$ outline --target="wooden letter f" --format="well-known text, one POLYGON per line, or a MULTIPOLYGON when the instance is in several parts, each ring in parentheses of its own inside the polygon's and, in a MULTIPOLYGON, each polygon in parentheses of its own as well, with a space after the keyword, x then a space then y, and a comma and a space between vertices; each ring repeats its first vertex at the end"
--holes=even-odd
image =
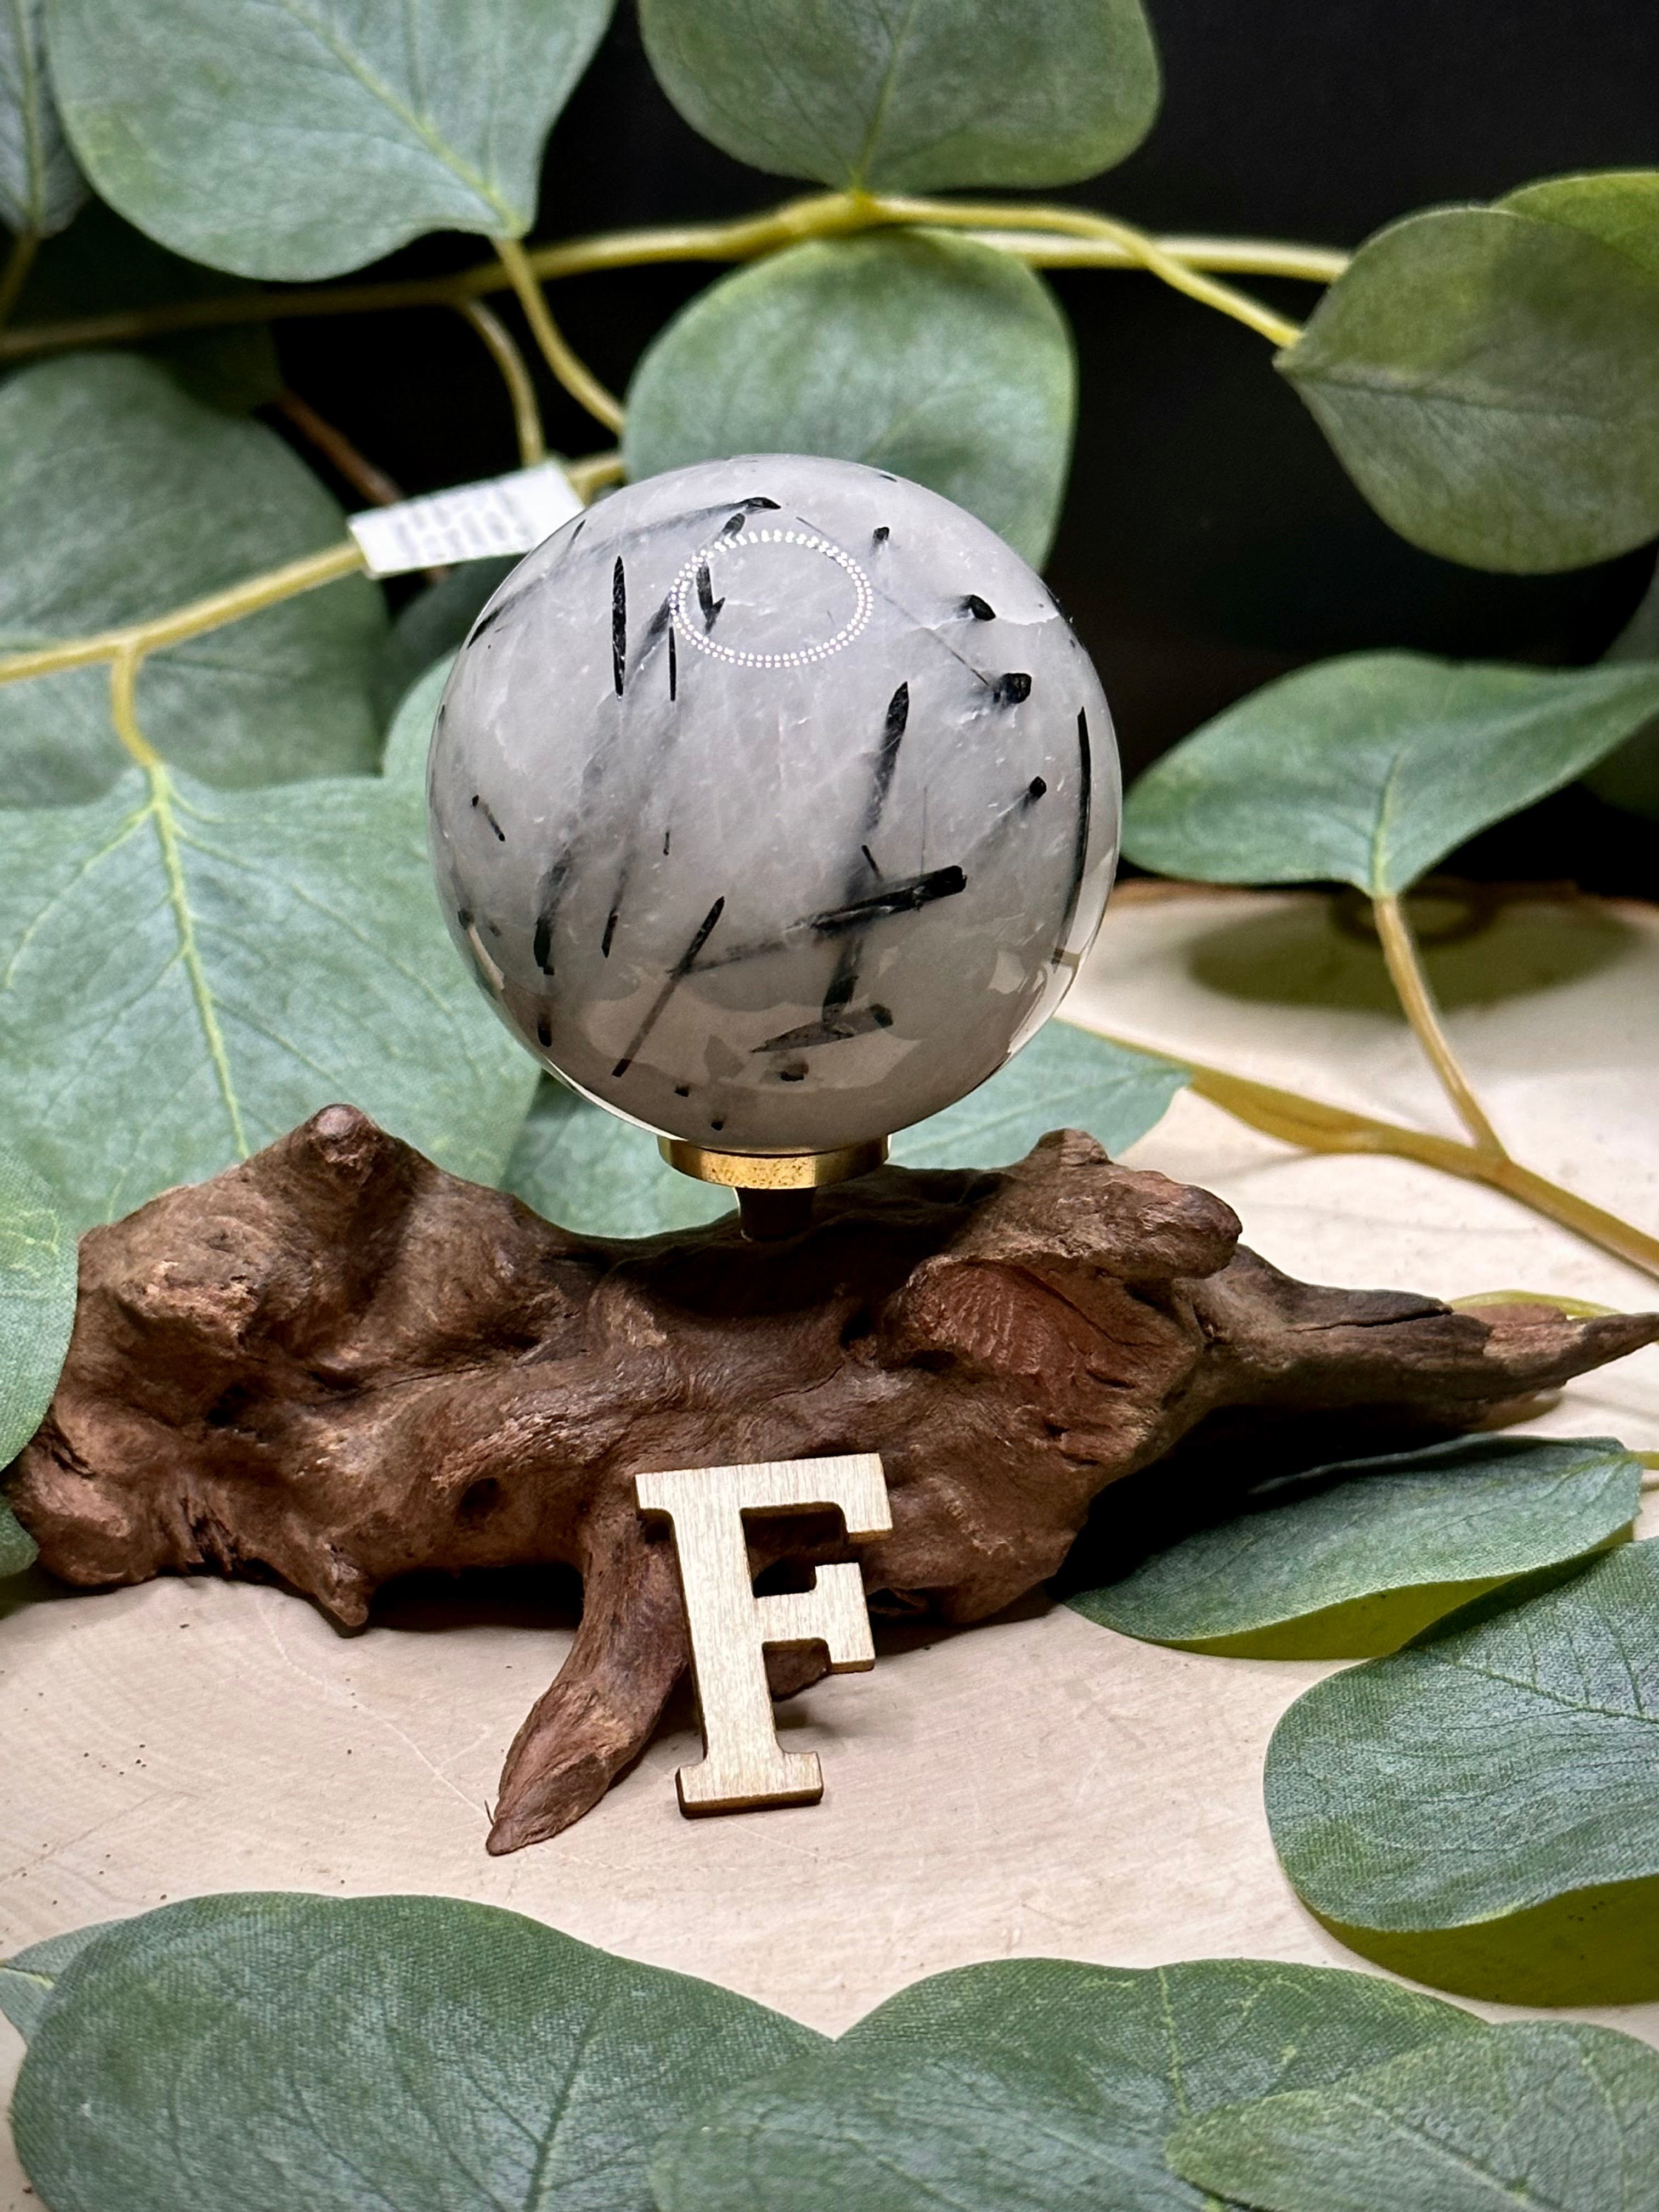
POLYGON ((831 1673, 868 1670, 875 1656, 859 1565, 850 1563, 819 1566, 811 1589, 757 1597, 752 1590, 743 1516, 840 1509, 851 1541, 886 1534, 892 1527, 881 1462, 874 1454, 641 1474, 635 1481, 640 1510, 666 1516, 672 1523, 705 1745, 703 1760, 677 1771, 681 1809, 687 1816, 819 1801, 824 1786, 817 1755, 784 1753, 777 1744, 763 1655, 765 1646, 825 1645, 831 1673))

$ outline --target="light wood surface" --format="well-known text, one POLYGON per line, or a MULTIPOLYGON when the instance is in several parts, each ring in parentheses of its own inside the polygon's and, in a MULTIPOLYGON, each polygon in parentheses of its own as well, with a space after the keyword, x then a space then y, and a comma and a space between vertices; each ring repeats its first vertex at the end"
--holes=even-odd
POLYGON ((840 1510, 850 1540, 861 1541, 887 1532, 892 1526, 880 1457, 869 1454, 652 1473, 637 1477, 636 1492, 642 1514, 666 1516, 672 1524, 690 1637, 693 1671, 705 1743, 705 1758, 677 1771, 680 1809, 689 1816, 817 1802, 824 1792, 821 1763, 816 1753, 787 1753, 779 1748, 764 1665, 764 1648, 823 1644, 831 1674, 870 1670, 876 1660, 860 1569, 854 1562, 819 1566, 811 1589, 757 1596, 752 1591, 743 1516, 746 1511, 772 1515, 840 1510))
MULTIPOLYGON (((0 1587, 0 1955, 67 1929, 211 1891, 285 1887, 339 1895, 410 1891, 470 1897, 518 1911, 629 1957, 710 1978, 834 2033, 917 1978, 980 1960, 1037 1954, 1136 1967, 1200 1957, 1248 1956, 1366 1969, 1301 1907, 1279 1872, 1261 1807, 1262 1758, 1283 1711, 1336 1663, 1218 1658, 1133 1643, 1038 1596, 981 1627, 879 1629, 874 1670, 822 1684, 777 1710, 783 1744, 823 1755, 831 1783, 816 1812, 771 1820, 682 1820, 669 1778, 697 1752, 689 1699, 601 1806, 551 1843, 492 1860, 479 1842, 506 1746, 570 1647, 570 1623, 508 1592, 494 1607, 460 1595, 346 1637, 283 1589, 202 1577, 89 1595, 0 1587)), ((1126 901, 1112 911, 1066 1013, 1274 1082, 1457 1134, 1449 1110, 1388 996, 1380 955, 1330 926, 1326 901, 1307 894, 1214 892, 1126 901)), ((1492 947, 1466 941, 1430 957, 1452 1040, 1517 1155, 1650 1228, 1659 1224, 1659 915, 1537 900, 1507 910, 1492 947)), ((1500 1197, 1404 1161, 1298 1156, 1187 1094, 1128 1159, 1212 1188, 1238 1210, 1253 1247, 1304 1279, 1409 1287, 1448 1297, 1513 1286, 1635 1308, 1653 1299, 1651 1282, 1500 1197)), ((1527 1431, 1659 1446, 1659 1348, 1576 1382, 1527 1431)), ((0 2212, 40 2211, 0 2130, 0 2212)), ((1581 2014, 1659 2042, 1659 2003, 1581 2014)), ((0 2097, 22 2051, 0 2021, 0 2097)), ((1659 1492, 1642 1532, 1659 1536, 1659 1492)))

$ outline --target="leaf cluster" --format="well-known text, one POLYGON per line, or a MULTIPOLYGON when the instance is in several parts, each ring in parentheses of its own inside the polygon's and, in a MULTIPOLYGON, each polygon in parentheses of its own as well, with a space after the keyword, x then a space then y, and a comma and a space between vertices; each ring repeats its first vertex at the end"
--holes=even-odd
MULTIPOLYGON (((451 1169, 507 1187, 577 1229, 644 1232, 726 1203, 659 1170, 635 1133, 534 1075, 456 963, 435 908, 422 841, 422 758, 446 659, 497 575, 458 570, 389 618, 345 541, 340 505, 254 410, 280 394, 270 318, 396 305, 395 287, 307 293, 434 229, 489 240, 494 258, 421 295, 466 313, 504 370, 526 457, 542 436, 518 342, 481 301, 511 288, 550 370, 622 439, 586 483, 747 450, 804 450, 877 463, 954 497, 1040 562, 1063 501, 1079 389, 1070 334, 1042 266, 1137 267, 1261 334, 1364 495, 1408 540, 1452 560, 1516 574, 1584 565, 1659 534, 1659 172, 1555 178, 1485 205, 1408 213, 1344 258, 1309 249, 1158 240, 1085 210, 921 195, 1067 185, 1121 161, 1154 125, 1159 65, 1139 0, 641 1, 647 52, 680 112, 736 158, 819 189, 749 223, 527 250, 548 135, 605 28, 610 1, 18 0, 0 25, 0 218, 10 228, 0 432, 0 1467, 41 1418, 73 1320, 75 1232, 235 1159, 332 1098, 347 1097, 451 1169), (567 344, 539 280, 655 258, 736 260, 646 348, 621 407, 567 344), (1304 329, 1217 271, 1327 282, 1304 329)), ((1394 2208, 1406 2174, 1425 2203, 1637 2207, 1659 2160, 1652 2058, 1601 2029, 1498 2029, 1375 1979, 1239 1961, 1139 1972, 1039 1961, 969 1970, 903 1992, 833 2045, 728 1994, 608 1958, 514 1917, 438 1900, 209 1899, 41 1948, 0 1972, 0 1994, 34 2039, 17 2102, 19 2138, 47 2202, 60 2208, 554 2201, 599 2207, 1124 2205, 1394 2208)), ((1657 1990, 1653 1548, 1626 1544, 1638 1475, 1616 1443, 1468 1443, 1300 1477, 1075 1603, 1121 1631, 1203 1651, 1363 1658, 1291 1708, 1267 1765, 1269 1818, 1297 1890, 1342 1940, 1415 1977, 1483 1995, 1601 2002, 1657 1990)), ((1164 873, 1221 882, 1343 881, 1370 896, 1402 999, 1474 1141, 1420 1154, 1493 1182, 1651 1267, 1659 1247, 1510 1161, 1457 1066, 1416 963, 1400 900, 1468 836, 1574 778, 1659 813, 1659 595, 1601 666, 1560 671, 1367 653, 1298 672, 1216 718, 1141 780, 1127 814, 1130 856, 1164 873)), ((911 1164, 993 1164, 1066 1121, 1120 1151, 1153 1123, 1190 1071, 1054 1027, 985 1087, 896 1146, 911 1164)), ((1300 1140, 1379 1147, 1371 1125, 1201 1069, 1204 1092, 1300 1140)), ((29 1541, 0 1509, 0 1574, 27 1565, 29 1541)))
MULTIPOLYGON (((1643 171, 1528 185, 1498 204, 1409 215, 1342 261, 1261 250, 1261 265, 1334 276, 1304 330, 1121 222, 1067 208, 916 198, 929 191, 1065 185, 1121 161, 1155 123, 1159 65, 1139 0, 1073 0, 1034 11, 994 0, 921 0, 897 15, 864 0, 762 14, 737 0, 644 0, 645 46, 667 94, 697 130, 753 166, 828 188, 720 242, 694 232, 552 252, 560 271, 707 251, 753 260, 696 296, 646 349, 628 391, 620 465, 635 477, 736 450, 803 449, 877 463, 953 496, 1040 562, 1062 502, 1078 393, 1070 331, 1036 265, 1046 246, 1141 267, 1279 342, 1278 362, 1378 510, 1419 544, 1487 567, 1540 570, 1602 558, 1659 531, 1659 177, 1643 171)), ((0 682, 9 834, 42 858, 21 877, 3 1012, 42 1077, 114 1010, 86 988, 46 998, 30 902, 56 896, 47 853, 110 884, 106 854, 156 844, 148 869, 124 873, 114 926, 147 931, 189 986, 201 1036, 141 1018, 141 1054, 182 1053, 174 1123, 202 1117, 188 1146, 161 1136, 127 1164, 123 1129, 58 1131, 40 1157, 83 1217, 237 1152, 303 1097, 356 1097, 367 1059, 343 1048, 359 981, 377 957, 331 878, 343 847, 295 860, 307 797, 235 815, 266 879, 288 885, 256 963, 275 984, 271 1042, 233 1047, 249 1009, 201 951, 193 902, 202 848, 179 773, 230 791, 319 781, 315 821, 343 820, 322 784, 371 774, 398 691, 457 640, 483 585, 458 572, 387 627, 372 586, 305 565, 340 542, 340 510, 283 443, 234 408, 271 395, 270 365, 173 350, 152 359, 79 354, 23 368, 0 395, 0 638, 21 682, 0 682), (284 560, 296 567, 233 625, 173 634, 168 616, 284 560), (123 745, 150 780, 139 810, 36 831, 35 811, 103 798, 124 769, 123 745), (127 635, 148 625, 116 698, 103 692, 116 647, 65 656, 53 641, 127 635), (280 977, 308 965, 297 1023, 280 977)), ((177 0, 29 0, 0 46, 0 188, 16 232, 21 341, 68 311, 129 306, 131 335, 219 347, 260 317, 331 304, 271 285, 334 277, 434 228, 491 238, 501 259, 439 295, 479 315, 478 289, 511 283, 553 371, 608 422, 623 417, 554 325, 525 253, 547 137, 607 24, 606 0, 407 0, 395 11, 177 0), (208 270, 243 279, 242 291, 200 300, 208 270)), ((1395 898, 1473 830, 1587 770, 1641 801, 1641 732, 1659 717, 1659 664, 1638 642, 1594 671, 1459 667, 1405 654, 1358 655, 1285 678, 1202 730, 1141 781, 1127 816, 1130 855, 1164 872, 1221 880, 1345 879, 1395 898)), ((535 1188, 543 1159, 564 1192, 587 1175, 579 1109, 542 1094, 531 1123, 489 1047, 468 1035, 475 1142, 450 1154, 535 1188)), ((387 938, 420 941, 409 847, 365 793, 347 811, 377 854, 387 938)), ((460 1102, 410 1068, 374 1095, 416 1142, 456 1126, 460 1102)), ((1502 1152, 1466 1084, 1413 1012, 1480 1150, 1502 1152)), ((522 439, 540 440, 512 338, 480 323, 514 383, 522 439)), ((423 986, 382 977, 416 1024, 423 986)))
POLYGON ((1616 1442, 1475 1437, 1380 1459, 1346 1461, 1261 1484, 1226 1515, 1145 1557, 1116 1581, 1068 1601, 1089 1620, 1146 1640, 1234 1658, 1364 1658, 1304 1693, 1279 1723, 1266 1764, 1266 1814, 1285 1870, 1304 1902, 1341 1941, 1398 1972, 1476 1996, 1544 2004, 1638 2002, 1659 1993, 1659 1795, 1650 1741, 1659 1698, 1659 1543, 1628 1543, 1640 1502, 1641 1465, 1616 1442))
MULTIPOLYGON (((228 1163, 330 1098, 346 1097, 451 1167, 512 1186, 573 1218, 658 1227, 705 1210, 576 1100, 535 1081, 473 999, 437 928, 421 847, 419 766, 436 684, 418 682, 391 731, 386 718, 409 685, 454 645, 492 580, 459 570, 388 621, 375 587, 330 565, 344 520, 333 496, 246 404, 270 386, 155 351, 72 353, 21 368, 0 389, 0 647, 40 673, 0 686, 0 744, 10 772, 0 806, 0 1082, 20 1146, 78 1228, 228 1163), (296 573, 232 623, 175 619, 283 562, 296 573)), ((476 231, 507 250, 530 226, 545 137, 606 24, 605 0, 531 0, 488 11, 415 0, 394 15, 143 0, 131 11, 36 0, 12 21, 0 82, 0 142, 20 253, 45 244, 23 289, 21 329, 103 305, 191 328, 205 269, 250 281, 213 303, 198 337, 221 343, 282 279, 331 277, 433 228, 476 231)), ((1052 296, 1021 259, 959 235, 904 226, 802 240, 702 297, 651 348, 636 376, 623 459, 639 474, 734 444, 848 453, 952 492, 1040 558, 1061 499, 1076 390, 1070 339, 1052 296)), ((655 8, 647 32, 673 98, 694 108, 702 69, 721 75, 714 106, 745 118, 744 155, 852 191, 935 181, 1059 181, 1121 156, 1146 129, 1157 103, 1157 64, 1135 0, 1002 22, 1021 57, 1024 102, 994 101, 974 7, 918 9, 895 34, 877 9, 826 9, 786 36, 787 65, 706 11, 655 8), (812 149, 785 144, 802 83, 831 73, 841 104, 817 102, 812 149)), ((1120 1145, 1147 1126, 1181 1077, 1100 1042, 1049 1046, 1075 1115, 1120 1145)), ((1038 1063, 972 1112, 1035 1133, 1038 1063)))
POLYGON ((1521 2200, 1568 2212, 1638 2212, 1659 2156, 1659 2056, 1625 2035, 1582 2024, 1492 2027, 1455 2007, 1365 1975, 1243 1959, 1132 1970, 1038 1959, 966 1967, 905 1988, 834 2041, 721 1988, 595 1950, 521 1916, 452 1899, 253 1894, 207 1897, 53 1940, 0 1966, 0 2004, 30 2040, 14 2105, 18 2145, 33 2184, 55 2212, 217 2212, 229 2200, 256 2212, 341 2212, 395 2203, 462 2212, 551 2202, 599 2212, 915 2211, 948 2205, 955 2212, 1200 2212, 1220 2193, 1273 2212, 1390 2212, 1402 2202, 1466 2212, 1521 2200))

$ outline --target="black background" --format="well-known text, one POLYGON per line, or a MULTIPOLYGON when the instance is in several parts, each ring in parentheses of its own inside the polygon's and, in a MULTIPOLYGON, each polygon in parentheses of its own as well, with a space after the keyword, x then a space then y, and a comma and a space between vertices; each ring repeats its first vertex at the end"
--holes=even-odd
MULTIPOLYGON (((1415 552, 1370 513, 1256 335, 1135 274, 1084 270, 1053 279, 1077 331, 1082 398, 1071 493, 1048 574, 1101 668, 1130 775, 1207 715, 1275 675, 1329 653, 1389 646, 1554 664, 1595 659, 1628 617, 1654 568, 1652 547, 1587 571, 1533 579, 1489 575, 1415 552)), ((1427 204, 1493 197, 1540 175, 1659 161, 1659 8, 1644 0, 1152 0, 1167 87, 1163 113, 1146 144, 1116 171, 1059 195, 1154 228, 1257 235, 1348 248, 1389 219, 1427 204)), ((475 337, 452 313, 426 311, 277 326, 289 383, 411 491, 509 468, 517 458, 501 386, 475 337)), ((626 3, 549 149, 537 238, 740 213, 805 189, 744 168, 696 137, 654 85, 626 3)), ((1592 889, 1659 896, 1659 830, 1574 788, 1487 834, 1448 865, 1482 878, 1571 878, 1592 889)), ((585 277, 558 285, 554 306, 577 349, 615 390, 656 329, 719 270, 700 264, 585 277)), ((593 451, 605 434, 543 378, 544 415, 556 450, 593 451)), ((374 273, 415 274, 477 260, 482 242, 445 237, 405 250, 374 273)), ((1253 288, 1292 317, 1310 312, 1314 287, 1256 282, 1253 288)))

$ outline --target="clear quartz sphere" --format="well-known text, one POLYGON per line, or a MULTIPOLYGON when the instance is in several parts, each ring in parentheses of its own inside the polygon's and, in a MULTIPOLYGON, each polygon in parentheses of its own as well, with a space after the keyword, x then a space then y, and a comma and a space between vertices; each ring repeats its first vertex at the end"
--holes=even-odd
POLYGON ((448 925, 497 1011, 544 1065, 600 1104, 659 1133, 738 1154, 822 1152, 875 1139, 943 1109, 990 1077, 1057 1007, 1098 928, 1115 865, 1121 793, 1111 719, 1094 667, 1042 580, 988 526, 936 494, 870 466, 769 454, 702 464, 620 489, 543 543, 502 582, 461 648, 438 710, 428 769, 432 854, 448 925))

